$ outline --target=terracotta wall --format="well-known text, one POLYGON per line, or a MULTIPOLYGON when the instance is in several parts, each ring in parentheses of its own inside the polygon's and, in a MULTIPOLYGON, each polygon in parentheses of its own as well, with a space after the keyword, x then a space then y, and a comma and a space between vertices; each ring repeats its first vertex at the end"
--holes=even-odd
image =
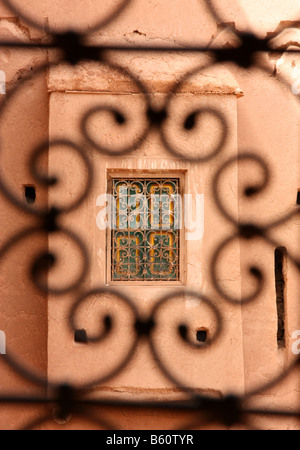
MULTIPOLYGON (((47 251, 47 236, 40 234, 26 235, 17 239, 18 234, 36 224, 36 220, 13 205, 1 193, 1 247, 9 243, 1 261, 1 298, 0 329, 6 333, 6 356, 2 355, 0 360, 1 368, 1 395, 45 395, 45 387, 29 383, 28 377, 20 376, 12 367, 7 365, 7 358, 11 358, 14 364, 19 364, 26 370, 34 374, 38 371, 42 377, 46 377, 47 369, 47 296, 36 289, 29 278, 30 266, 40 250, 47 251)), ((41 51, 25 52, 20 50, 1 49, 0 65, 6 76, 6 94, 1 96, 1 175, 4 184, 14 198, 23 205, 27 205, 25 197, 24 186, 36 186, 36 207, 46 206, 47 200, 47 191, 35 181, 28 168, 31 149, 47 138, 48 132, 48 98, 46 80, 44 76, 38 76, 35 83, 25 81, 35 68, 47 60, 47 54, 41 51), (7 100, 11 94, 11 101, 7 100)), ((30 41, 38 37, 36 32, 30 30, 15 17, 1 6, 0 34, 2 39, 30 41)), ((1 429, 14 429, 36 418, 37 412, 42 413, 41 408, 21 406, 17 408, 5 405, 0 412, 1 429)), ((47 164, 43 166, 47 171, 47 164)))
MULTIPOLYGON (((203 164, 188 164, 174 158, 164 151, 154 130, 142 146, 127 158, 108 158, 83 145, 93 163, 96 175, 90 195, 80 209, 70 214, 62 222, 83 237, 91 256, 91 270, 79 289, 83 292, 107 281, 105 275, 106 232, 97 229, 96 220, 100 208, 96 204, 97 197, 106 190, 108 172, 114 169, 152 171, 173 170, 185 174, 186 192, 204 194, 204 235, 200 241, 186 241, 186 287, 199 290, 214 301, 224 316, 223 334, 215 347, 195 358, 194 352, 185 352, 169 330, 162 327, 163 355, 177 369, 184 369, 179 375, 191 379, 193 386, 219 396, 238 388, 238 392, 247 392, 278 374, 293 361, 293 331, 299 329, 299 274, 289 259, 286 266, 286 347, 278 350, 276 301, 274 273, 274 251, 277 244, 297 256, 299 220, 294 219, 271 230, 273 242, 240 240, 223 254, 220 269, 221 286, 231 295, 247 295, 255 286, 255 280, 247 271, 247 267, 254 264, 262 269, 265 277, 264 289, 254 303, 241 306, 224 301, 211 287, 207 259, 216 245, 232 232, 231 225, 221 216, 212 200, 211 183, 214 172, 231 156, 252 152, 262 157, 269 166, 270 182, 258 197, 245 199, 242 194, 245 184, 262 181, 261 169, 251 161, 241 161, 238 166, 229 167, 221 191, 222 200, 236 218, 246 222, 255 219, 261 226, 277 219, 295 208, 299 183, 299 149, 298 60, 296 56, 266 55, 259 60, 262 68, 245 70, 229 64, 211 68, 209 57, 185 54, 167 55, 122 53, 106 55, 110 61, 128 69, 151 91, 150 101, 155 105, 163 105, 166 92, 189 70, 199 65, 205 67, 198 76, 187 80, 172 112, 175 116, 195 104, 218 108, 230 123, 229 139, 218 157, 203 164)), ((47 52, 4 49, 0 55, 0 69, 6 73, 7 93, 1 95, 1 175, 15 197, 24 202, 24 185, 35 185, 37 194, 36 207, 52 202, 67 202, 80 192, 77 174, 82 172, 81 160, 61 146, 51 149, 49 160, 43 159, 38 163, 43 170, 57 171, 66 177, 64 184, 52 189, 48 197, 47 190, 33 179, 26 162, 32 148, 48 139, 67 138, 81 146, 84 142, 77 123, 87 108, 102 102, 108 102, 137 112, 136 134, 143 125, 143 104, 139 90, 130 78, 97 64, 71 68, 61 67, 36 75, 34 71, 52 57, 47 52)), ((2 259, 0 327, 6 333, 8 356, 17 355, 21 364, 51 379, 83 383, 91 376, 107 373, 108 368, 101 365, 96 348, 74 343, 72 331, 64 325, 75 296, 46 296, 34 287, 26 272, 33 254, 49 246, 57 249, 63 257, 48 281, 55 284, 71 282, 78 269, 78 256, 63 235, 51 238, 42 235, 16 244, 2 259)), ((300 11, 295 1, 265 1, 239 2, 243 11, 231 0, 224 9, 223 2, 215 0, 220 17, 214 19, 203 2, 195 0, 133 0, 119 17, 92 36, 90 42, 156 45, 229 45, 236 40, 230 31, 223 31, 219 23, 226 22, 239 31, 254 31, 262 37, 298 19, 300 11)), ((178 393, 156 368, 145 345, 141 345, 133 362, 122 375, 97 387, 92 393, 111 396, 122 393, 123 398, 177 398, 178 393)), ((80 30, 92 28, 109 11, 97 2, 45 1, 30 0, 22 11, 45 26, 61 31, 75 26, 75 19, 80 30)), ((12 12, 0 5, 0 38, 39 42, 45 39, 44 33, 20 20, 16 11, 12 12)), ((37 221, 29 215, 22 213, 1 195, 1 244, 37 221)), ((299 386, 297 380, 291 375, 288 382, 257 396, 255 405, 293 408, 299 386)), ((1 393, 32 393, 33 386, 6 366, 4 357, 0 355, 1 393)), ((4 429, 21 427, 28 420, 40 417, 41 410, 22 407, 17 414, 10 406, 0 412, 0 427, 4 429)), ((128 287, 121 288, 145 315, 162 290, 157 287, 128 287)), ((117 359, 118 354, 112 354, 111 349, 119 345, 119 351, 126 349, 123 333, 131 318, 125 314, 116 322, 118 332, 105 354, 105 361, 117 359)), ((271 421, 253 417, 253 423, 265 428, 300 428, 292 419, 271 421)), ((80 324, 95 331, 98 327, 94 307, 102 315, 92 300, 87 306, 89 313, 79 314, 80 324)), ((199 326, 193 301, 186 299, 174 313, 174 319, 193 312, 192 334, 199 326)), ((152 416, 146 411, 139 415, 139 428, 156 428, 162 424, 159 414, 152 416)), ((135 428, 135 414, 123 410, 115 421, 125 428, 135 428)), ((283 33, 276 41, 284 44, 296 40, 298 31, 294 29, 283 33)), ((214 122, 206 124, 206 139, 214 139, 214 122)), ((178 418, 170 414, 163 427, 176 427, 178 418)), ((81 422, 71 420, 66 427, 91 427, 81 422)), ((57 424, 50 421, 40 427, 53 429, 57 424)), ((185 142, 175 126, 171 133, 185 142)), ((214 322, 208 313, 208 327, 214 328, 214 322)), ((200 141, 196 134, 189 142, 194 145, 200 141)), ((105 311, 111 311, 110 301, 106 298, 105 311)), ((106 121, 106 132, 110 135, 111 123, 106 121)), ((21 2, 14 0, 16 8, 21 2)))

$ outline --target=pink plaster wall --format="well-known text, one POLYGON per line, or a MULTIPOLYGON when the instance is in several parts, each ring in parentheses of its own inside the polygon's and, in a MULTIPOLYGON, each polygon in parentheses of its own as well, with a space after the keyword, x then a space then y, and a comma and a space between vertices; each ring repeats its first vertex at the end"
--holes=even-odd
MULTIPOLYGON (((191 102, 220 107, 230 122, 230 139, 222 155, 211 164, 189 165, 173 159, 161 149, 157 136, 152 132, 143 147, 121 163, 123 169, 163 170, 168 167, 187 173, 187 190, 199 189, 205 196, 205 235, 199 243, 186 242, 187 287, 199 289, 221 306, 225 321, 222 339, 215 348, 198 358, 180 347, 180 361, 185 360, 189 368, 183 367, 195 388, 210 390, 219 396, 235 389, 246 392, 267 381, 286 367, 295 357, 291 351, 293 331, 299 329, 299 274, 289 261, 286 271, 287 295, 286 348, 278 350, 276 339, 276 312, 274 274, 274 245, 240 241, 225 255, 221 263, 222 287, 232 294, 247 294, 253 287, 253 281, 247 272, 249 261, 261 267, 266 275, 265 288, 255 303, 236 307, 217 297, 208 280, 208 268, 205 262, 216 244, 216 233, 219 240, 232 230, 209 200, 211 194, 209 188, 212 174, 227 157, 250 150, 266 159, 271 171, 270 183, 258 200, 245 200, 240 196, 243 186, 259 177, 256 168, 242 163, 227 173, 226 187, 222 193, 222 198, 235 216, 246 221, 253 217, 263 224, 276 219, 294 208, 299 187, 299 127, 298 72, 299 62, 295 56, 276 58, 264 57, 261 62, 264 70, 242 70, 228 64, 218 68, 215 72, 205 69, 204 74, 188 82, 180 99, 180 107, 188 108, 191 102), (283 87, 271 76, 275 74, 287 81, 283 87), (198 373, 204 362, 208 369, 199 380, 198 373)), ((22 199, 22 185, 34 183, 26 168, 26 160, 32 147, 49 137, 68 137, 80 144, 82 139, 78 131, 78 120, 84 109, 101 101, 139 108, 141 98, 132 83, 116 73, 112 76, 99 65, 88 65, 79 69, 62 67, 25 82, 1 118, 1 168, 13 194, 22 199)), ((32 254, 49 244, 43 236, 33 243, 23 242, 17 254, 9 255, 2 266, 1 279, 0 329, 6 330, 8 346, 40 374, 58 380, 65 377, 79 383, 98 370, 97 349, 82 347, 74 343, 72 333, 64 325, 73 297, 55 298, 36 291, 26 279, 25 269, 32 254)), ((253 30, 262 37, 299 18, 299 6, 292 0, 283 3, 278 0, 231 2, 213 1, 223 19, 213 20, 203 2, 196 0, 133 0, 118 18, 93 35, 91 42, 160 45, 224 45, 235 41, 230 31, 222 31, 219 22, 226 22, 239 31, 253 30)), ((98 195, 106 190, 106 170, 120 168, 120 161, 91 153, 97 174, 93 190, 81 209, 69 215, 65 223, 86 239, 92 262, 91 270, 81 289, 105 282, 105 234, 97 229, 95 222, 98 211, 95 201, 98 195)), ((158 104, 163 101, 165 93, 186 71, 196 66, 210 64, 209 58, 179 54, 161 57, 129 54, 110 55, 110 60, 130 69, 153 93, 151 99, 158 104)), ((121 392, 123 397, 175 398, 178 394, 156 369, 146 348, 141 347, 132 365, 118 378, 92 393, 111 396, 121 392)), ((21 6, 24 13, 40 18, 40 24, 60 31, 69 28, 89 29, 108 12, 99 1, 28 1, 25 8, 21 1, 13 0, 15 7, 21 6)), ((25 52, 5 49, 0 53, 0 69, 6 72, 8 96, 18 81, 48 59, 42 51, 25 52)), ((22 22, 4 6, 0 5, 0 39, 21 39, 27 42, 45 39, 43 33, 22 22)), ((292 375, 287 382, 256 397, 250 406, 293 408, 299 383, 292 375)), ((1 196, 1 244, 32 220, 21 214, 1 196)), ((63 162, 58 164, 54 150, 50 153, 49 170, 56 168, 67 176, 72 169, 73 177, 65 179, 64 192, 73 195, 78 186, 74 184, 81 167, 66 151, 63 162)), ((298 244, 299 220, 294 220, 272 231, 272 238, 289 249, 295 255, 299 254, 298 244)), ((8 406, 0 414, 0 429, 15 428, 42 413, 37 409, 17 411, 8 406)), ((31 393, 32 386, 14 374, 0 359, 1 383, 0 394, 18 390, 31 393)), ((131 287, 123 288, 134 299, 144 314, 162 289, 154 287, 131 287)), ((49 243, 64 249, 62 264, 66 269, 64 283, 74 276, 74 255, 65 240, 49 243)), ((279 418, 275 421, 254 417, 253 424, 262 428, 299 429, 299 422, 279 418)), ((154 428, 162 424, 159 414, 151 419, 146 411, 139 415, 139 428, 154 428)), ((135 428, 136 416, 130 412, 113 413, 123 428, 135 428)), ((182 308, 175 309, 173 318, 193 313, 192 330, 198 326, 193 304, 187 300, 182 308)), ((163 329, 165 341, 164 357, 174 356, 174 337, 163 329)), ((37 206, 48 202, 47 191, 37 185, 37 206)), ((283 44, 297 39, 297 31, 293 29, 278 38, 283 44)), ((163 428, 176 427, 178 417, 171 415, 164 419, 163 428)), ((121 340, 120 330, 126 327, 126 316, 119 323, 114 345, 121 340)), ((49 195, 49 200, 66 198, 55 188, 49 195)), ((91 426, 74 420, 66 425, 70 428, 91 426)), ((118 357, 106 349, 106 361, 118 357)), ((53 429, 58 425, 50 421, 41 427, 53 429)), ((59 281, 60 271, 53 273, 53 282, 59 281)), ((88 317, 92 320, 95 315, 90 304, 88 317)), ((108 301, 104 309, 111 308, 108 301)))

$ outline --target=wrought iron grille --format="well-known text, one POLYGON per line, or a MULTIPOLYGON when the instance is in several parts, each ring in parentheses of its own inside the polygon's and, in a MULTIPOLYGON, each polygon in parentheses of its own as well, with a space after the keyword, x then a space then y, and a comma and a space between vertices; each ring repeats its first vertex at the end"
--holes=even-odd
MULTIPOLYGON (((104 317, 102 331, 99 336, 92 336, 79 329, 76 320, 76 310, 90 296, 113 295, 129 309, 133 318, 130 325, 136 339, 126 353, 110 372, 89 384, 78 386, 48 380, 24 365, 8 350, 1 358, 11 371, 32 385, 32 391, 6 393, 0 392, 1 409, 11 405, 26 407, 43 405, 47 408, 39 418, 28 417, 27 429, 42 427, 51 418, 54 406, 56 421, 67 421, 70 416, 77 416, 101 428, 118 430, 118 423, 95 414, 105 408, 139 410, 155 410, 188 413, 189 421, 178 425, 176 429, 201 428, 216 423, 225 427, 251 427, 251 417, 280 418, 284 421, 291 419, 300 419, 299 398, 292 407, 272 408, 251 407, 251 400, 266 391, 286 382, 293 373, 299 374, 299 357, 295 357, 287 367, 257 388, 243 395, 211 396, 182 382, 161 357, 154 338, 161 310, 174 298, 175 294, 168 294, 159 299, 145 317, 125 293, 106 286, 96 286, 86 292, 78 291, 89 271, 90 259, 88 249, 79 235, 63 225, 62 218, 75 211, 85 200, 90 190, 94 174, 90 154, 79 145, 66 139, 42 143, 31 151, 29 169, 36 180, 47 188, 57 185, 58 180, 39 171, 39 160, 49 149, 67 147, 82 160, 88 180, 82 193, 67 205, 60 206, 54 202, 40 208, 34 206, 34 194, 26 194, 26 202, 12 189, 6 173, 1 172, 0 191, 7 201, 30 218, 30 224, 1 244, 0 259, 5 262, 6 256, 25 240, 61 235, 66 236, 77 249, 83 262, 76 279, 68 284, 57 286, 50 283, 47 276, 57 263, 57 254, 48 250, 32 258, 29 275, 37 291, 59 296, 66 293, 74 297, 74 303, 67 326, 75 335, 75 341, 89 343, 100 342, 115 330, 113 317, 109 313, 104 317), (137 401, 120 398, 91 397, 91 387, 103 385, 122 371, 131 362, 137 348, 142 343, 147 343, 156 366, 184 397, 181 401, 137 401), (35 394, 35 387, 42 387, 48 392, 43 395, 35 394)), ((38 49, 51 51, 51 61, 37 67, 10 86, 0 106, 1 117, 5 117, 7 110, 24 84, 63 62, 75 67, 86 61, 100 62, 108 70, 115 71, 131 80, 145 101, 145 128, 130 144, 112 150, 94 141, 88 131, 88 121, 95 111, 92 107, 80 122, 80 131, 85 141, 97 152, 119 158, 134 152, 142 145, 152 128, 158 130, 163 146, 172 156, 188 163, 206 164, 221 154, 228 136, 227 119, 216 109, 205 107, 196 108, 183 120, 182 129, 188 132, 193 129, 198 118, 204 115, 215 116, 221 131, 214 148, 209 152, 182 153, 166 132, 165 124, 171 117, 170 104, 185 81, 203 69, 202 65, 185 73, 167 95, 164 105, 158 108, 153 105, 149 90, 130 70, 114 62, 109 56, 114 53, 173 54, 178 53, 194 55, 210 54, 211 62, 203 67, 210 68, 220 63, 230 63, 245 69, 256 68, 274 77, 258 60, 257 55, 299 54, 299 43, 293 42, 294 47, 275 45, 273 40, 282 30, 299 22, 290 23, 263 39, 253 33, 240 33, 220 16, 212 1, 205 0, 205 4, 213 19, 231 32, 237 38, 238 44, 229 46, 161 46, 115 45, 112 41, 99 46, 89 43, 89 37, 114 20, 132 1, 125 0, 111 10, 106 17, 90 26, 87 32, 66 31, 56 32, 35 19, 30 10, 20 8, 17 1, 1 0, 11 13, 24 23, 44 33, 44 39, 35 41, 1 40, 0 47, 4 50, 29 52, 38 49)), ((130 222, 127 208, 123 226, 120 209, 124 194, 118 187, 145 194, 147 209, 151 198, 151 189, 168 196, 179 191, 177 179, 134 179, 128 178, 113 180, 113 193, 118 205, 116 212, 116 226, 111 235, 112 280, 148 279, 153 280, 177 280, 179 276, 179 235, 174 224, 176 218, 168 201, 166 222, 162 206, 157 215, 141 210, 139 219, 134 214, 134 227, 130 222), (148 230, 152 220, 157 221, 158 230, 148 230), (165 231, 162 226, 169 221, 165 231)), ((220 282, 217 263, 233 242, 238 239, 248 242, 262 241, 274 248, 281 247, 271 233, 278 227, 284 226, 291 220, 299 218, 299 202, 280 217, 263 223, 254 216, 249 222, 238 221, 227 209, 219 190, 223 175, 232 164, 255 163, 261 178, 247 185, 242 194, 247 199, 257 199, 268 186, 271 174, 266 161, 256 152, 243 152, 236 157, 225 160, 213 175, 212 194, 215 207, 234 230, 215 248, 208 263, 214 289, 228 304, 241 306, 255 301, 263 290, 266 277, 258 262, 247 269, 253 281, 253 289, 237 298, 229 293, 220 282)), ((190 340, 188 325, 179 322, 175 331, 189 348, 209 350, 219 338, 223 325, 222 309, 203 293, 183 290, 178 296, 189 296, 211 309, 216 325, 216 332, 211 336, 204 330, 197 330, 198 342, 190 340)), ((117 127, 128 119, 119 108, 107 105, 101 110, 112 113, 117 127)), ((286 255, 299 275, 300 263, 299 256, 291 249, 286 255)), ((286 80, 278 78, 279 83, 288 86, 286 80)))
POLYGON ((178 207, 179 179, 133 179, 119 180, 113 180, 113 193, 116 203, 116 230, 112 230, 112 280, 178 280, 179 270, 179 224, 180 220, 178 207))

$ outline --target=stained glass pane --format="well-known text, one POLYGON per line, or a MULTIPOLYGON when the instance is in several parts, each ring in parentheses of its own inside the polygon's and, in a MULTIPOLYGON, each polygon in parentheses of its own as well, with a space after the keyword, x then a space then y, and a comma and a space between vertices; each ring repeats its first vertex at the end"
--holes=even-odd
POLYGON ((179 230, 181 221, 179 216, 180 212, 179 203, 179 179, 152 178, 148 179, 114 179, 112 184, 116 208, 116 222, 115 227, 112 231, 112 281, 175 281, 179 279, 179 230))

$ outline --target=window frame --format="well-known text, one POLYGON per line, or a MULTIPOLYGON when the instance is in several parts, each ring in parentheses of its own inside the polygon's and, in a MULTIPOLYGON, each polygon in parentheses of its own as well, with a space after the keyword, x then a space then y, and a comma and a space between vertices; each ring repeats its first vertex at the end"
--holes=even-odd
MULTIPOLYGON (((156 280, 112 280, 111 271, 111 249, 111 231, 110 227, 107 228, 106 239, 106 284, 114 286, 150 286, 154 287, 161 286, 182 286, 186 284, 186 248, 184 222, 184 213, 183 202, 182 204, 182 226, 179 232, 179 279, 174 281, 156 280)), ((185 182, 186 182, 185 170, 172 171, 166 170, 155 171, 122 169, 107 169, 107 185, 106 192, 111 195, 112 191, 112 184, 114 179, 125 178, 123 179, 142 178, 162 178, 164 179, 175 178, 179 179, 179 193, 183 200, 183 195, 186 190, 185 182)))

